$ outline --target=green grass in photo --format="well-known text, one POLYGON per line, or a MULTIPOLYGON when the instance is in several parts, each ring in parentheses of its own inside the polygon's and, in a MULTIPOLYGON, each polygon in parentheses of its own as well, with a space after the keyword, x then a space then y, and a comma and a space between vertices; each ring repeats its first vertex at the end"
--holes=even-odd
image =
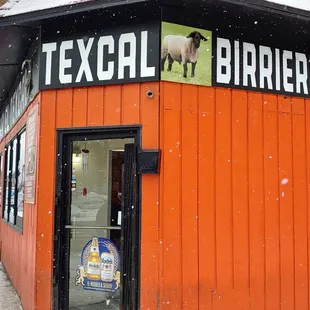
POLYGON ((208 39, 208 41, 201 41, 201 44, 199 50, 200 55, 196 66, 195 77, 191 77, 191 64, 188 64, 188 77, 186 78, 183 77, 183 65, 178 63, 179 62, 174 62, 171 73, 167 71, 168 64, 168 60, 166 60, 165 67, 165 71, 161 73, 161 80, 183 83, 211 86, 212 80, 212 32, 207 30, 175 24, 164 22, 162 22, 162 35, 161 42, 166 35, 177 35, 188 36, 191 32, 195 30, 199 31, 202 35, 208 39))

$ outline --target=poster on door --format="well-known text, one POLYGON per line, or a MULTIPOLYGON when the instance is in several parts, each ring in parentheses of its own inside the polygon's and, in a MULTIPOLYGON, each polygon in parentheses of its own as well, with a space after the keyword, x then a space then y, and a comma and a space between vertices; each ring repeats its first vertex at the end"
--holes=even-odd
POLYGON ((114 293, 119 289, 120 283, 120 256, 119 251, 114 243, 109 239, 100 237, 93 237, 84 247, 81 253, 81 259, 79 268, 77 269, 76 286, 82 286, 84 290, 88 290, 114 293))
POLYGON ((25 168, 25 203, 31 204, 35 204, 36 184, 36 175, 37 153, 37 147, 38 115, 38 103, 33 108, 28 115, 27 125, 26 130, 26 152, 25 157, 26 155, 25 168))

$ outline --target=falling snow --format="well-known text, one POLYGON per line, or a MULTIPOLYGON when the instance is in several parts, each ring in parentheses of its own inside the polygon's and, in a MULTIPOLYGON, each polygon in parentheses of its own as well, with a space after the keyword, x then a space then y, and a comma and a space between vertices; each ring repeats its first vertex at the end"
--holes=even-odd
POLYGON ((281 184, 284 185, 288 184, 289 180, 288 178, 284 178, 281 180, 281 184))

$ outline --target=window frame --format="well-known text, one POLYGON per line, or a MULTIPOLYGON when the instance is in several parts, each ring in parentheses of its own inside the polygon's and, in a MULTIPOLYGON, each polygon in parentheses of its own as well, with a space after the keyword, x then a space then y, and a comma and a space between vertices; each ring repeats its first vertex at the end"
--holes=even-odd
MULTIPOLYGON (((3 190, 2 191, 2 198, 1 200, 3 208, 2 213, 2 217, 3 221, 12 227, 17 231, 21 233, 23 232, 23 221, 24 217, 18 217, 18 184, 20 175, 19 166, 21 151, 21 143, 20 145, 22 135, 25 134, 26 135, 26 125, 6 144, 5 149, 4 156, 1 154, 4 159, 4 167, 3 172, 4 176, 2 186, 3 190), (13 163, 15 166, 15 175, 14 198, 14 205, 11 204, 12 199, 11 192, 12 194, 13 174, 13 163), (14 144, 16 140, 16 158, 14 158, 14 144), (13 208, 13 222, 10 217, 13 208), (7 211, 6 208, 6 198, 7 200, 7 211), (9 158, 9 168, 7 164, 9 158)), ((26 149, 26 136, 25 137, 25 147, 26 149)), ((24 155, 27 153, 25 149, 24 155)), ((24 207, 24 200, 23 202, 23 209, 24 207)), ((24 191, 24 186, 22 190, 24 191)))

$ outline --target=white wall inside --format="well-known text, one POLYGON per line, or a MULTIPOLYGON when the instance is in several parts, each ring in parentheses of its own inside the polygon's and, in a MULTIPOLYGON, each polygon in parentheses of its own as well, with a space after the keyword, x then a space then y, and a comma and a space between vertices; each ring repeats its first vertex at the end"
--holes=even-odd
MULTIPOLYGON (((108 171, 109 167, 108 156, 110 150, 123 150, 125 144, 132 142, 132 139, 126 139, 118 140, 113 140, 90 141, 86 143, 86 147, 89 151, 89 171, 83 175, 82 165, 82 161, 78 163, 73 163, 73 168, 75 168, 76 177, 77 181, 77 188, 73 195, 77 196, 82 195, 82 191, 85 186, 88 190, 88 193, 93 192, 102 195, 108 195, 108 171)), ((80 146, 85 149, 85 143, 81 143, 80 146)))
POLYGON ((110 218, 109 217, 109 203, 110 199, 109 195, 110 187, 110 163, 109 156, 110 150, 123 150, 125 144, 133 142, 133 139, 115 139, 113 140, 109 140, 91 141, 78 143, 79 148, 85 148, 89 150, 89 166, 88 171, 83 175, 82 163, 82 159, 79 163, 73 162, 73 168, 75 172, 76 180, 76 190, 72 192, 71 215, 71 219, 77 222, 87 222, 91 225, 99 225, 96 222, 96 216, 99 208, 104 208, 106 216, 104 218, 99 224, 102 226, 109 225, 110 218), (87 188, 87 196, 83 196, 83 188, 87 188))

